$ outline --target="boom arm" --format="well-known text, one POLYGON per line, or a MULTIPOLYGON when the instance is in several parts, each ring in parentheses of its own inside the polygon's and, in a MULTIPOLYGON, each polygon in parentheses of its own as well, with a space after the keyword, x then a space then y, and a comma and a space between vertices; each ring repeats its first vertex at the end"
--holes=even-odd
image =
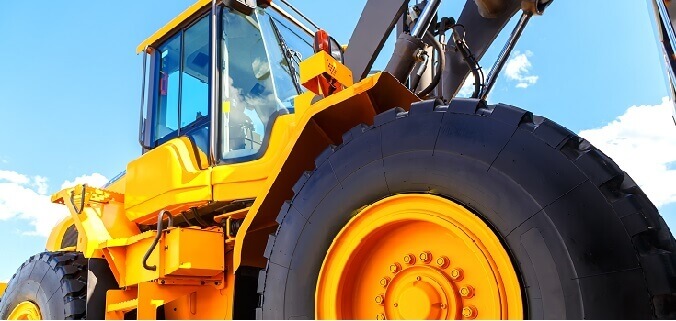
MULTIPOLYGON (((351 37, 346 55, 346 65, 352 70, 356 81, 360 80, 368 74, 375 59, 379 54, 385 41, 389 36, 395 24, 399 21, 407 6, 409 1, 368 0, 360 19, 351 37)), ((512 16, 522 7, 532 7, 535 12, 540 12, 552 1, 544 0, 467 0, 457 23, 464 26, 466 44, 471 49, 474 56, 478 59, 482 57, 512 16)), ((452 98, 462 85, 470 70, 461 53, 453 49, 455 44, 451 36, 447 45, 445 66, 440 84, 442 96, 447 99, 452 98)), ((410 54, 411 41, 398 41, 393 55, 388 64, 387 71, 403 74, 402 70, 408 70, 414 62, 415 56, 410 54)), ((405 77, 394 74, 403 83, 405 77)))

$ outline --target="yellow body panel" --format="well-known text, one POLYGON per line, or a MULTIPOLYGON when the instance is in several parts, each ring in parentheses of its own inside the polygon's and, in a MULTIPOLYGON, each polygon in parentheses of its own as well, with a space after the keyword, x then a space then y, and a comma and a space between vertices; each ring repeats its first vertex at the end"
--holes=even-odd
POLYGON ((192 206, 203 204, 212 200, 212 194, 210 168, 206 167, 205 160, 196 153, 190 140, 186 137, 180 137, 169 141, 148 152, 128 164, 125 179, 125 211, 129 220, 140 223, 149 219, 154 220, 158 212, 164 209, 176 213, 185 210, 192 206))
POLYGON ((107 190, 121 194, 125 194, 125 189, 126 179, 124 175, 118 179, 114 182, 106 187, 107 190))
POLYGON ((111 265, 112 271, 121 286, 132 286, 144 282, 173 277, 203 277, 211 279, 224 271, 224 248, 225 244, 222 229, 175 228, 164 231, 159 242, 152 251, 147 262, 149 266, 158 266, 155 271, 144 269, 142 263, 144 255, 152 245, 156 232, 150 231, 128 238, 113 239, 101 244, 102 250, 111 265))
POLYGON ((51 251, 57 251, 62 249, 61 246, 65 233, 68 228, 74 224, 74 220, 70 215, 59 222, 56 226, 52 228, 52 232, 49 237, 46 244, 46 250, 51 251))
POLYGON ((188 228, 179 228, 166 233, 164 242, 165 246, 164 253, 164 274, 178 276, 200 276, 211 277, 223 272, 225 267, 224 265, 225 241, 222 229, 210 230, 204 230, 188 228))
POLYGON ((1 298, 5 291, 7 287, 7 283, 1 282, 0 283, 0 298, 1 298))

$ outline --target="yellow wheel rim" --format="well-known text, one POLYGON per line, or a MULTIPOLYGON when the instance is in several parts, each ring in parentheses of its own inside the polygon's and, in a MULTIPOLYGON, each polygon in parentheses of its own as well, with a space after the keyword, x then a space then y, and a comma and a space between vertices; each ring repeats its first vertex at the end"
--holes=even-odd
POLYGON ((507 252, 495 234, 483 220, 462 206, 442 197, 424 194, 403 194, 386 198, 361 210, 338 234, 331 245, 321 268, 316 290, 316 318, 324 319, 523 319, 523 310, 520 285, 514 268, 507 252))
POLYGON ((42 320, 39 308, 37 305, 29 301, 25 301, 18 304, 12 311, 8 317, 8 320, 42 320))

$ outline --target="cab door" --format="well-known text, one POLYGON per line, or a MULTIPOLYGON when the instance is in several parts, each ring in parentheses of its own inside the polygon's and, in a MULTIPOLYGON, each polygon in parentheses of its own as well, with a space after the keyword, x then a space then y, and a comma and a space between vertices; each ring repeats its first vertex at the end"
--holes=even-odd
POLYGON ((209 136, 210 122, 209 93, 212 82, 210 78, 211 63, 210 52, 210 19, 208 13, 183 27, 157 47, 152 54, 151 83, 148 120, 150 149, 140 157, 127 165, 125 196, 125 207, 128 218, 139 223, 154 220, 157 213, 164 208, 175 214, 205 204, 212 200, 211 177, 208 158, 210 141, 209 136))

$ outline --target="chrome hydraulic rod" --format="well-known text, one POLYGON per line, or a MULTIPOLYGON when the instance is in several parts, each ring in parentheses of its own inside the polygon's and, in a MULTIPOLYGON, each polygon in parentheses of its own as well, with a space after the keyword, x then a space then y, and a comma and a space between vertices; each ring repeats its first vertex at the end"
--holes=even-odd
POLYGON ((411 36, 419 39, 423 38, 431 23, 433 18, 436 14, 441 3, 441 0, 431 0, 423 9, 421 13, 418 18, 417 22, 411 31, 411 36))
POLYGON ((496 82, 499 74, 504 67, 521 35, 533 14, 530 12, 524 12, 521 16, 519 21, 515 27, 501 53, 490 72, 484 88, 480 96, 480 99, 485 101, 496 82))

